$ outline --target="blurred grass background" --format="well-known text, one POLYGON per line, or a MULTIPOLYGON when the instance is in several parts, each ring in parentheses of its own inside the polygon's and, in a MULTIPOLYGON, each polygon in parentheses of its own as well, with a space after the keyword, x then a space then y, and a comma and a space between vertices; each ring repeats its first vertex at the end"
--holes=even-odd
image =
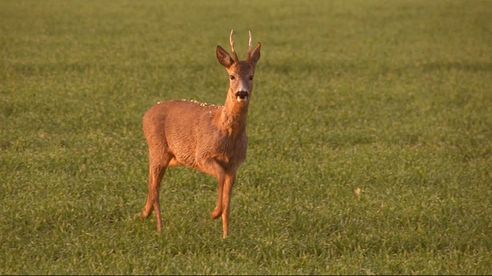
POLYGON ((235 274, 254 273, 279 274, 492 274, 491 246, 492 234, 492 191, 491 187, 492 145, 492 1, 216 1, 20 1, 0 1, 0 273, 4 274, 127 273, 235 274), (155 219, 142 223, 136 218, 146 199, 147 157, 141 126, 141 115, 158 100, 187 98, 217 104, 223 104, 227 87, 226 74, 215 58, 215 45, 227 46, 230 28, 236 29, 236 47, 243 58, 246 53, 248 29, 253 31, 253 40, 263 42, 262 55, 255 78, 255 90, 248 123, 249 144, 248 159, 241 169, 232 200, 231 238, 221 241, 221 223, 210 219, 216 196, 215 180, 187 169, 168 170, 160 192, 165 232, 159 237, 155 232, 155 219), (353 193, 358 188, 362 191, 359 200, 353 193))

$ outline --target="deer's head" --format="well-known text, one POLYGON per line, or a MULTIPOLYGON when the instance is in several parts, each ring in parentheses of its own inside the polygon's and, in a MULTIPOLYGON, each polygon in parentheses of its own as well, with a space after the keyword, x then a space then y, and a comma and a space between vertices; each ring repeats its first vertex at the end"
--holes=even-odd
POLYGON ((232 99, 237 103, 242 104, 246 104, 249 102, 253 88, 253 82, 255 67, 260 57, 261 42, 257 44, 256 48, 251 48, 251 32, 249 32, 249 47, 247 60, 243 61, 240 61, 234 49, 234 31, 231 29, 230 37, 231 55, 224 49, 220 46, 217 46, 216 55, 219 62, 225 67, 229 77, 230 83, 228 95, 232 99))

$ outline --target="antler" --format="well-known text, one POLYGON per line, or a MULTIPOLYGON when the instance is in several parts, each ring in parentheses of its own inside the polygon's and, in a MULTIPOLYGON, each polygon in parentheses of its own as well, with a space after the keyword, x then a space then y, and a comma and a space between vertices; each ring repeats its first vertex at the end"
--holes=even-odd
POLYGON ((248 52, 252 50, 251 44, 252 42, 252 34, 250 30, 248 32, 249 36, 248 45, 248 52))
POLYGON ((233 29, 231 29, 230 36, 230 44, 233 57, 233 59, 237 62, 239 60, 234 48, 234 33, 233 29))

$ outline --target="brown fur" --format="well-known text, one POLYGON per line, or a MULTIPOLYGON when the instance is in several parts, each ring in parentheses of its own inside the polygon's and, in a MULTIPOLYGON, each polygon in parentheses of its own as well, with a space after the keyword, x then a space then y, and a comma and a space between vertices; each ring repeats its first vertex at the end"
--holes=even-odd
MULTIPOLYGON (((234 51, 231 56, 222 47, 218 46, 216 52, 218 61, 225 67, 231 81, 224 106, 213 106, 187 101, 172 101, 156 104, 147 111, 143 118, 143 129, 148 144, 149 156, 149 173, 147 201, 141 216, 145 220, 154 209, 157 220, 157 231, 162 231, 162 223, 159 200, 159 187, 166 169, 175 166, 183 166, 192 168, 217 178, 218 182, 218 195, 216 207, 211 216, 215 219, 222 215, 223 227, 223 238, 227 237, 229 230, 230 199, 238 168, 246 158, 247 145, 246 126, 247 114, 253 88, 252 77, 254 73, 256 64, 259 59, 261 43, 257 47, 249 50, 247 61, 239 61, 234 51), (247 92, 246 101, 240 101, 237 95, 239 90, 247 92)), ((232 31, 231 33, 231 47, 232 45, 232 31)))

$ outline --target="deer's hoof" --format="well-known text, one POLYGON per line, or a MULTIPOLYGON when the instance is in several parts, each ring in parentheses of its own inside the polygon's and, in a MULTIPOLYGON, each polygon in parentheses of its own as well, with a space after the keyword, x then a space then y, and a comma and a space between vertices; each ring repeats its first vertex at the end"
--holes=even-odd
POLYGON ((145 210, 141 212, 139 216, 141 221, 142 221, 142 222, 146 220, 149 215, 149 214, 145 212, 145 210))
POLYGON ((212 214, 212 218, 215 220, 221 216, 222 214, 222 210, 218 209, 215 209, 212 214))
POLYGON ((133 217, 135 220, 139 220, 143 222, 145 219, 142 214, 143 213, 136 213, 136 215, 135 213, 133 217))

